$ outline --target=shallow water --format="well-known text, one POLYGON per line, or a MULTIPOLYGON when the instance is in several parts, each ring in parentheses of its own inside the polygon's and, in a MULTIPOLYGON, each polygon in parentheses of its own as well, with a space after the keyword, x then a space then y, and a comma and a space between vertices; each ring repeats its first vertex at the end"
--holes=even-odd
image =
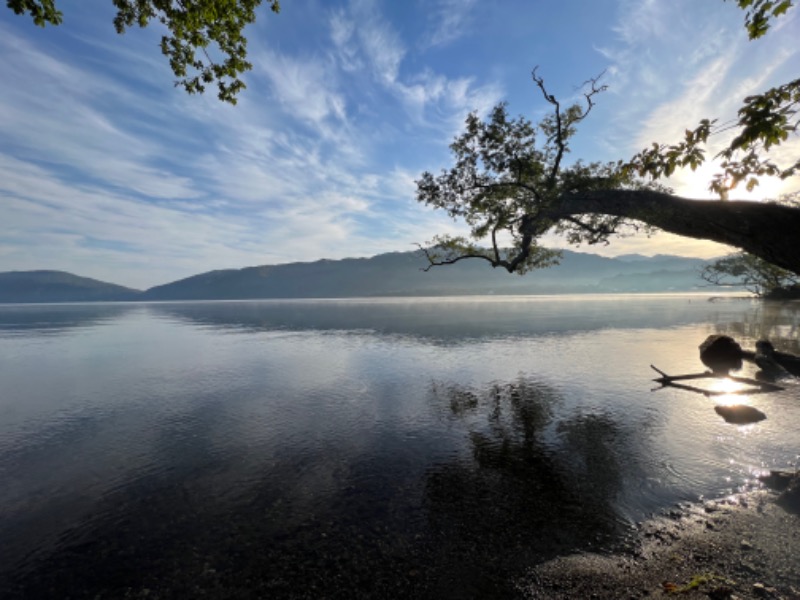
POLYGON ((768 414, 766 421, 742 427, 725 423, 714 410, 715 400, 675 388, 654 391, 652 364, 672 374, 702 371, 696 347, 711 333, 728 333, 747 347, 767 337, 780 349, 798 353, 798 305, 695 296, 552 297, 12 306, 0 306, 0 580, 9 597, 238 597, 467 597, 513 595, 513 580, 536 562, 576 550, 616 547, 637 521, 679 502, 721 496, 751 485, 761 470, 796 467, 800 453, 798 387, 789 381, 784 392, 738 397, 768 414))

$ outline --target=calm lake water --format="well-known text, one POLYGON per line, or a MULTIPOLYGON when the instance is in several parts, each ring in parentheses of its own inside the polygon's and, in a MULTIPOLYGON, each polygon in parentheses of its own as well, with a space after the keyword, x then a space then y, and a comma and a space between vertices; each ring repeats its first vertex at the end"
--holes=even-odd
POLYGON ((560 297, 0 306, 0 596, 7 598, 195 598, 514 597, 514 581, 535 563, 578 550, 622 547, 636 522, 680 502, 719 497, 756 484, 755 477, 768 468, 796 468, 800 453, 800 387, 789 381, 784 392, 737 398, 766 412, 767 420, 743 427, 725 423, 714 410, 715 400, 677 389, 653 390, 651 363, 672 374, 703 371, 696 348, 710 333, 730 333, 746 347, 765 337, 784 351, 798 352, 799 305, 696 296, 560 297))

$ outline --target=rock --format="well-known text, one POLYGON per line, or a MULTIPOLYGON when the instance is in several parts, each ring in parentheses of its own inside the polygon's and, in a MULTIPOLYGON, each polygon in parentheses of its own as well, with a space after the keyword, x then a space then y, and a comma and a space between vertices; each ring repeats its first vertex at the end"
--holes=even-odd
POLYGON ((762 475, 758 477, 759 480, 771 489, 778 491, 786 490, 792 483, 800 479, 800 472, 795 472, 775 470, 771 470, 768 475, 762 475))
POLYGON ((723 335, 710 335, 700 346, 700 360, 716 374, 721 375, 727 375, 730 370, 739 370, 742 366, 742 360, 743 352, 741 347, 734 339, 729 336, 723 335))
POLYGON ((725 421, 732 424, 743 425, 759 422, 766 419, 766 415, 758 409, 748 405, 717 405, 714 409, 716 413, 723 417, 725 421))
POLYGON ((752 588, 753 594, 759 597, 764 598, 773 598, 777 597, 777 591, 775 588, 769 587, 761 583, 755 583, 752 588))
POLYGON ((706 595, 712 600, 731 600, 733 597, 733 589, 727 586, 723 586, 712 589, 706 595))
POLYGON ((788 511, 796 514, 800 514, 800 481, 796 477, 783 492, 779 495, 777 502, 778 504, 788 511))

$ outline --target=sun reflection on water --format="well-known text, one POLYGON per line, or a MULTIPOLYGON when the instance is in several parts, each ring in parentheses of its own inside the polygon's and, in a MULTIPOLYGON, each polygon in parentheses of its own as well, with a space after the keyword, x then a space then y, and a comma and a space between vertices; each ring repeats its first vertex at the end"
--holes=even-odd
POLYGON ((750 396, 740 393, 744 390, 748 388, 748 385, 726 377, 714 380, 709 387, 709 390, 715 393, 711 397, 717 405, 728 406, 744 404, 750 404, 750 396))

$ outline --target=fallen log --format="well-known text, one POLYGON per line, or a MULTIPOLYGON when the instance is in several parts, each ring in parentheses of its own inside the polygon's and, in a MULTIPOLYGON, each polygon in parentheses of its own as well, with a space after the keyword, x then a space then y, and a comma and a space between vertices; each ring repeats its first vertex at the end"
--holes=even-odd
POLYGON ((775 350, 773 346, 769 341, 761 340, 756 343, 756 351, 753 360, 761 369, 770 374, 782 374, 787 373, 794 376, 800 376, 800 357, 775 350))

